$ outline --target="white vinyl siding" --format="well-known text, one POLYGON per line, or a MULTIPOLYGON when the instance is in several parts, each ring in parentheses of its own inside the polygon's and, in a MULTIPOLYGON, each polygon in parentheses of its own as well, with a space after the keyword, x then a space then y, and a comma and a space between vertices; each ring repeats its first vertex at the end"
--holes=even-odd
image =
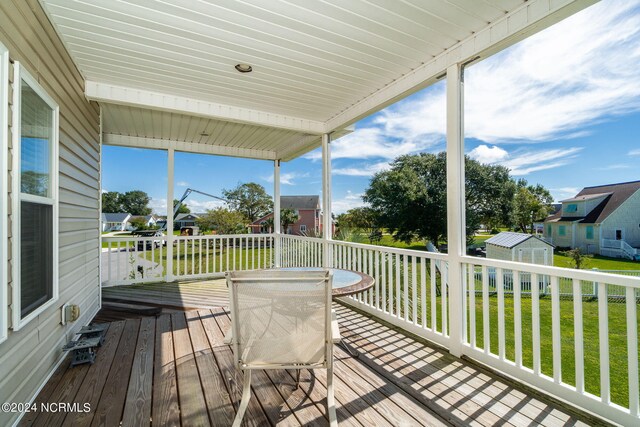
POLYGON ((4 45, 0 42, 0 343, 6 340, 7 336, 8 300, 8 229, 7 212, 8 196, 8 156, 9 152, 8 143, 8 117, 9 55, 8 51, 4 45))
MULTIPOLYGON (((7 281, 9 298, 2 311, 8 314, 8 337, 0 346, 0 402, 29 402, 65 355, 61 349, 79 328, 89 323, 100 307, 99 266, 100 247, 99 170, 100 149, 99 138, 99 106, 86 100, 84 93, 84 80, 76 68, 37 0, 1 0, 0 5, 0 41, 9 51, 10 59, 21 64, 38 82, 59 106, 59 144, 58 203, 59 209, 58 252, 58 301, 42 311, 37 317, 16 331, 12 326, 14 316, 13 293, 18 272, 14 267, 13 250, 19 236, 13 236, 14 206, 13 180, 9 180, 9 190, 7 207, 9 228, 7 281), (61 325, 61 307, 66 303, 79 305, 80 319, 61 325)), ((12 179, 19 170, 13 170, 14 147, 13 115, 19 110, 13 104, 12 89, 20 86, 11 66, 9 70, 10 94, 7 104, 9 117, 8 130, 9 155, 8 160, 9 175, 12 179)), ((13 425, 20 413, 0 413, 0 427, 13 425)), ((6 110, 6 105, 1 105, 0 111, 6 110)))

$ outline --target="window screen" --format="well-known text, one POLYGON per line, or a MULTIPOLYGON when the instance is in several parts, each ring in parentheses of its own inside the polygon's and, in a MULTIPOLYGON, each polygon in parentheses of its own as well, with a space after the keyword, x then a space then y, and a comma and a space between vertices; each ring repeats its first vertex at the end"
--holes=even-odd
POLYGON ((565 236, 566 234, 566 226, 562 225, 558 227, 558 234, 561 236, 565 236))
POLYGON ((52 240, 53 234, 53 206, 22 201, 21 206, 21 316, 24 317, 53 297, 53 244, 52 240))

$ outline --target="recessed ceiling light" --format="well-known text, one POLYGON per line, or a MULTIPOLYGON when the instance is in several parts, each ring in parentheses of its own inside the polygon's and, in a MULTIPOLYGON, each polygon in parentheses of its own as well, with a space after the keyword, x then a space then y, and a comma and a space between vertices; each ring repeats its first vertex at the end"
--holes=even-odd
POLYGON ((252 67, 248 64, 245 64, 242 63, 235 65, 235 69, 240 72, 243 73, 248 73, 252 71, 252 67))

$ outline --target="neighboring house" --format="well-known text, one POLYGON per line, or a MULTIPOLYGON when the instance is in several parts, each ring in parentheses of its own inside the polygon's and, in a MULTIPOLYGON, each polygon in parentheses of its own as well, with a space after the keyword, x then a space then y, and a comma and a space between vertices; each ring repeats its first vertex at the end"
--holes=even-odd
MULTIPOLYGON (((546 218, 541 218, 536 220, 535 221, 533 225, 536 234, 544 235, 544 222, 546 218)), ((550 215, 548 216, 554 215, 560 211, 562 207, 562 203, 553 203, 551 206, 551 210, 548 215, 550 215)))
POLYGON ((561 210, 545 220, 545 227, 544 238, 558 247, 580 248, 585 253, 597 254, 613 257, 636 259, 640 259, 640 199, 640 181, 629 182, 591 187, 586 187, 574 197, 563 201, 561 210))
MULTIPOLYGON (((282 230, 283 234, 306 235, 315 235, 321 232, 322 228, 322 214, 320 204, 320 199, 318 195, 302 195, 298 196, 281 196, 280 200, 281 206, 281 210, 288 209, 293 211, 298 215, 299 219, 295 223, 288 226, 287 230, 282 230)), ((268 233, 272 230, 269 229, 268 220, 273 217, 273 213, 269 214, 256 220, 250 226, 252 232, 259 233, 268 233)))
POLYGON ((183 213, 181 214, 177 214, 174 220, 174 229, 179 229, 183 227, 187 227, 196 226, 196 222, 200 217, 201 214, 189 213, 183 213))
POLYGON ((486 258, 529 263, 544 265, 553 265, 553 258, 554 246, 536 236, 524 233, 508 232, 502 232, 486 240, 486 258))
POLYGON ((130 224, 131 219, 133 218, 131 214, 127 213, 103 213, 101 217, 102 219, 102 231, 125 231, 130 224))

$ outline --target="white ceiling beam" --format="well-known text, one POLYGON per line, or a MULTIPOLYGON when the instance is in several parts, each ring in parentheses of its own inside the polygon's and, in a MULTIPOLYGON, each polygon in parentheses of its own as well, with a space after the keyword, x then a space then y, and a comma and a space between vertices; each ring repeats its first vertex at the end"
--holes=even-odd
POLYGON ((103 136, 103 144, 106 145, 138 148, 167 150, 172 147, 175 151, 215 155, 268 160, 274 160, 278 157, 274 151, 250 149, 189 142, 152 138, 130 136, 126 135, 112 134, 105 133, 103 136))
POLYGON ((185 97, 92 81, 85 81, 85 94, 88 99, 98 102, 102 102, 139 107, 215 119, 248 124, 286 129, 305 133, 321 135, 325 130, 325 123, 306 119, 269 113, 262 111, 242 108, 185 97))
POLYGON ((464 63, 477 57, 485 58, 525 38, 550 26, 575 13, 597 2, 599 0, 530 0, 471 36, 422 65, 326 121, 328 132, 351 124, 437 81, 439 77, 443 77, 448 67, 454 64, 464 63))

